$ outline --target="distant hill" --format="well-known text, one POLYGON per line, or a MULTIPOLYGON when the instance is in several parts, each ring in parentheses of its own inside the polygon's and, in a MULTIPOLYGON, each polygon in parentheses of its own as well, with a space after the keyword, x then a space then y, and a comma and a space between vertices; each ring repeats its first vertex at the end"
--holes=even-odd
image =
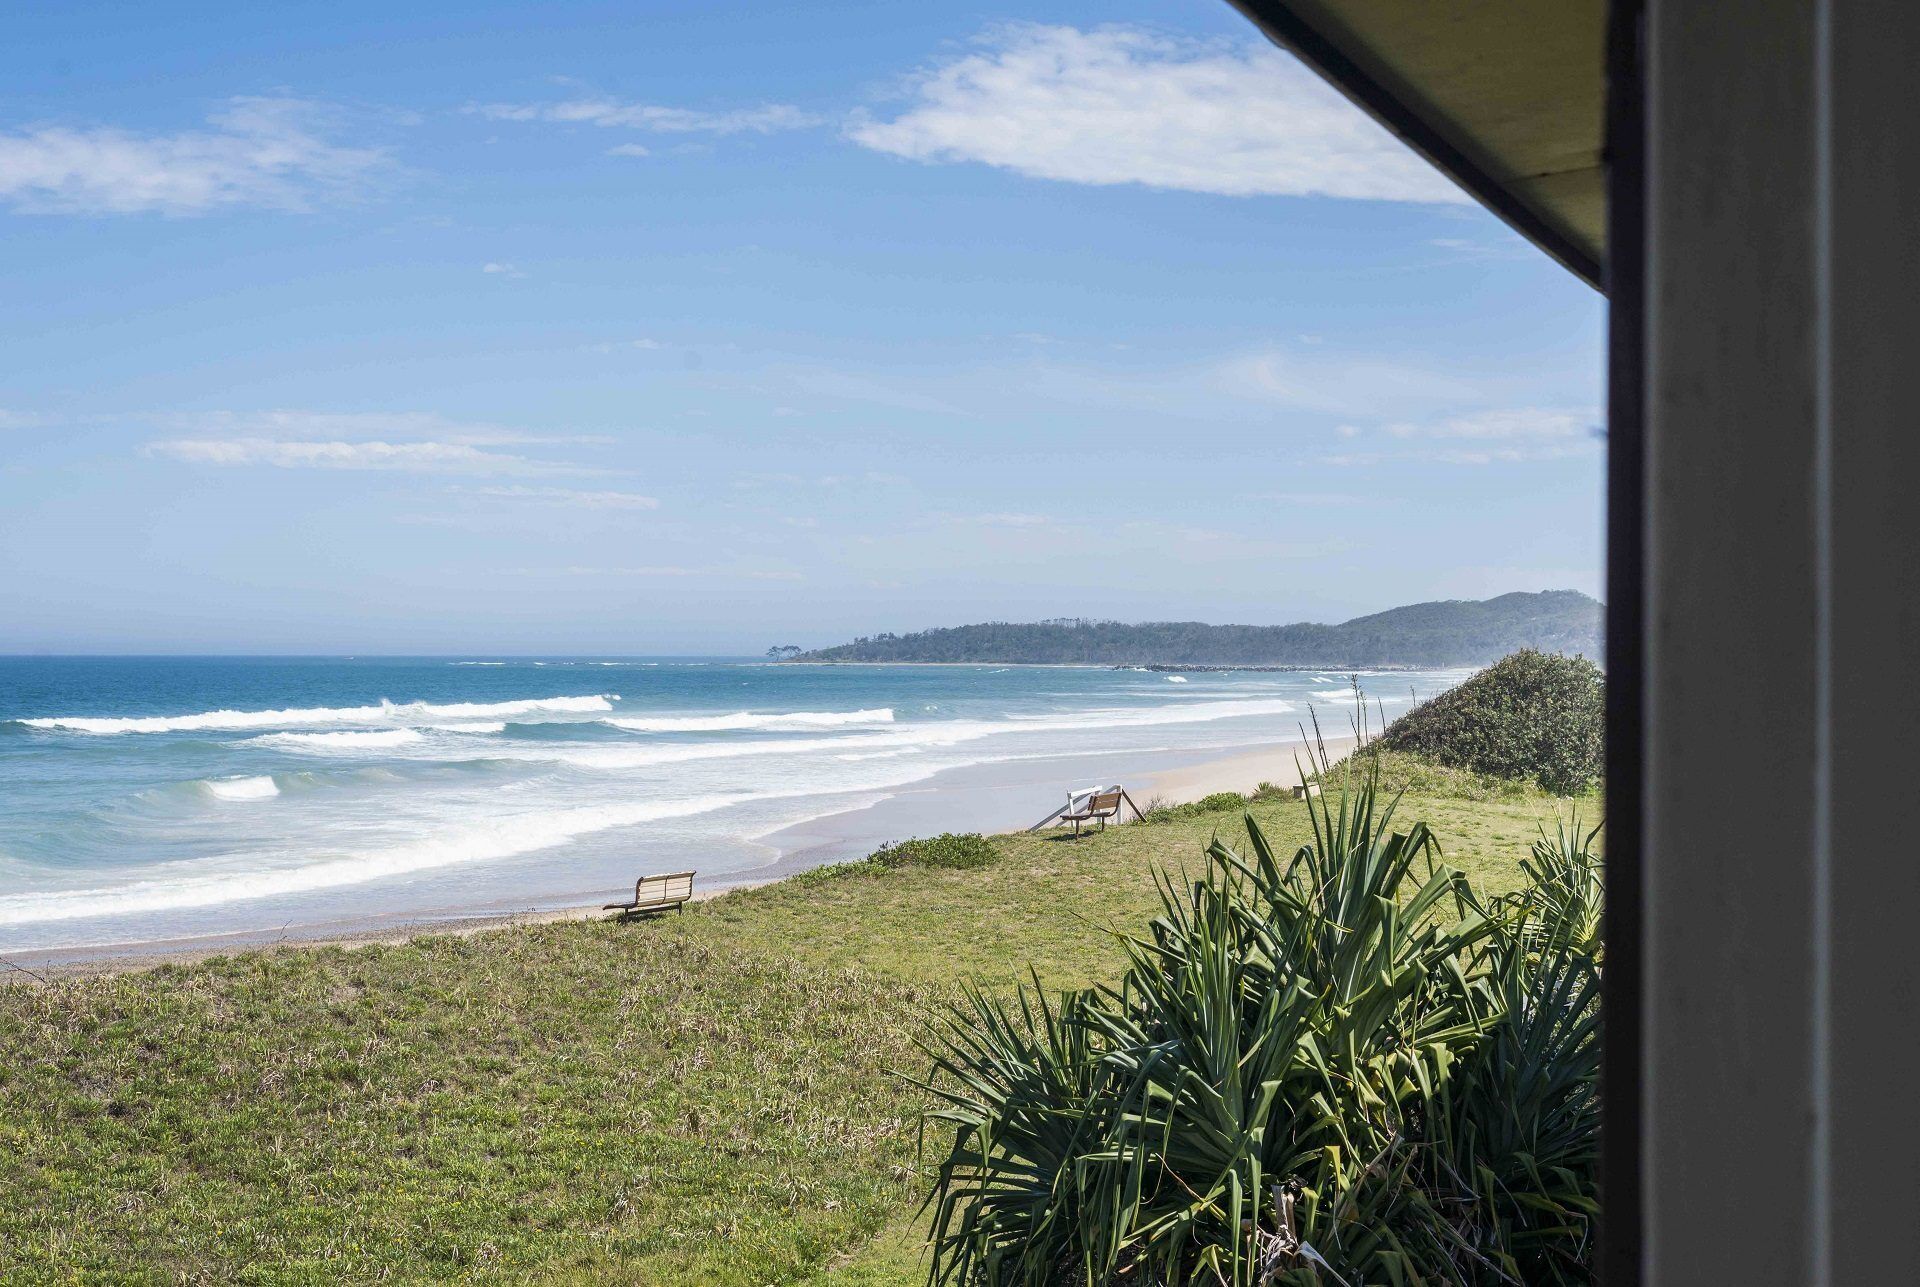
POLYGON ((870 662, 1341 667, 1486 665, 1520 648, 1601 658, 1603 605, 1577 591, 1508 594, 1484 601, 1438 601, 1401 607, 1334 625, 1305 623, 1281 626, 1210 625, 1196 622, 1125 623, 1072 619, 1023 624, 997 622, 855 639, 852 643, 800 653, 791 660, 809 662, 870 662))

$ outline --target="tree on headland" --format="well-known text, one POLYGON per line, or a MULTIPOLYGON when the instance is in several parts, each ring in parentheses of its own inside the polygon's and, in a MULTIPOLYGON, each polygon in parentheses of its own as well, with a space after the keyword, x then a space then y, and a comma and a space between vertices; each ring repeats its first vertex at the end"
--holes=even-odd
POLYGON ((1088 618, 1057 618, 1031 623, 989 622, 903 634, 883 633, 802 654, 804 661, 903 662, 1346 667, 1487 665, 1521 648, 1599 658, 1602 651, 1603 606, 1580 592, 1563 590, 1510 594, 1483 601, 1445 601, 1408 605, 1333 625, 1306 623, 1274 626, 1214 625, 1195 622, 1126 623, 1088 618))
POLYGON ((778 661, 791 659, 801 654, 805 650, 795 645, 779 645, 768 648, 766 655, 769 659, 778 661))

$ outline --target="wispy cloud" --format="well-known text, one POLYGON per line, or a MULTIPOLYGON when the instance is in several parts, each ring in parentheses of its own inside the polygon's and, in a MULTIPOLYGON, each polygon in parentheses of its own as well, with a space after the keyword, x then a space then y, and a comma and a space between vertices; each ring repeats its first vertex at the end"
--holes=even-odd
POLYGON ((1241 353, 1222 360, 1212 368, 1211 381, 1220 392, 1302 409, 1343 415, 1390 414, 1424 410, 1437 405, 1455 405, 1489 396, 1486 379, 1462 376, 1417 357, 1341 353, 1318 346, 1309 354, 1278 346, 1241 353))
POLYGON ((236 98, 208 120, 208 128, 168 134, 141 134, 111 126, 74 127, 47 123, 0 135, 0 199, 25 212, 51 213, 199 215, 226 208, 298 210, 357 195, 389 159, 382 149, 348 146, 329 140, 324 129, 331 114, 320 104, 291 98, 236 98))
POLYGON ((1602 422, 1598 411, 1525 407, 1511 409, 1489 410, 1454 416, 1431 422, 1399 422, 1385 426, 1385 432, 1394 437, 1406 439, 1527 440, 1568 440, 1591 439, 1603 436, 1602 422))
POLYGON ((796 571, 779 569, 678 565, 602 566, 572 565, 563 567, 538 569, 528 568, 505 569, 499 575, 533 577, 638 578, 707 578, 789 582, 804 581, 804 575, 796 571))
POLYGON ((659 508, 659 499, 646 495, 617 491, 591 491, 555 487, 512 485, 468 489, 470 494, 487 497, 579 508, 617 510, 654 510, 659 508))
POLYGON ((497 275, 515 279, 524 278, 528 275, 514 264, 505 262, 489 261, 482 266, 482 272, 489 275, 497 275))
POLYGON ((939 63, 913 80, 910 104, 890 121, 861 116, 849 125, 849 138, 866 147, 922 162, 980 162, 1034 177, 1097 185, 1129 184, 1225 195, 1321 196, 1420 202, 1465 203, 1465 195, 1289 55, 1260 42, 1196 42, 1123 25, 1081 29, 1023 24, 992 29, 978 41, 976 51, 939 63))
POLYGON ((963 525, 1024 529, 1045 526, 1054 521, 1046 515, 1017 512, 986 512, 974 514, 951 514, 943 516, 947 522, 963 525))
POLYGON ((627 143, 607 148, 605 154, 609 156, 632 158, 644 158, 652 155, 652 150, 643 144, 627 143))
POLYGON ((741 476, 733 480, 734 487, 744 490, 767 488, 774 489, 830 489, 846 487, 904 487, 912 485, 909 480, 901 476, 879 471, 866 471, 861 473, 811 476, 792 473, 765 473, 741 476))
POLYGON ((144 454, 207 466, 398 472, 459 475, 590 475, 610 472, 603 468, 494 450, 505 445, 541 446, 599 444, 609 440, 599 435, 535 433, 508 427, 457 422, 430 412, 341 413, 280 410, 260 412, 213 412, 140 417, 143 421, 175 430, 180 436, 147 443, 144 454))
POLYGON ((442 442, 324 441, 242 438, 164 440, 147 445, 146 452, 194 464, 221 466, 268 466, 286 469, 320 469, 455 474, 574 474, 602 472, 573 465, 484 450, 467 444, 442 442))
MULTIPOLYGON (((1337 467, 1359 467, 1407 461, 1450 465, 1479 466, 1559 459, 1590 454, 1605 434, 1599 411, 1533 407, 1474 411, 1431 420, 1393 422, 1380 427, 1379 434, 1409 446, 1344 452, 1320 457, 1319 464, 1337 467)), ((1338 432, 1350 439, 1370 436, 1357 426, 1343 425, 1338 432)))
POLYGON ((423 438, 471 446, 607 444, 613 440, 605 434, 539 432, 492 424, 456 420, 437 413, 412 411, 334 412, 299 409, 273 409, 260 411, 219 410, 199 412, 150 413, 126 418, 184 434, 260 438, 423 438))
MULTIPOLYGON (((766 134, 812 127, 821 124, 821 118, 788 104, 769 104, 715 111, 632 102, 602 96, 545 103, 496 103, 475 105, 466 110, 486 118, 501 121, 582 124, 605 128, 623 128, 662 134, 766 134)), ((639 152, 617 152, 621 155, 645 155, 644 148, 639 152)))

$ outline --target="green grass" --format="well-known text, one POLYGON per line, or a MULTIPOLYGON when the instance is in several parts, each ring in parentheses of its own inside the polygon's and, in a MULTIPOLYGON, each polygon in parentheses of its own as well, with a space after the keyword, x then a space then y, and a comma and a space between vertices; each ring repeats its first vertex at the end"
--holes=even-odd
MULTIPOLYGON (((679 1284, 813 1283, 852 1287, 919 1282, 914 1135, 920 1100, 891 1070, 923 1070, 912 1039, 924 1015, 964 979, 1009 986, 1032 964, 1050 986, 1112 977, 1121 958, 1104 927, 1138 925, 1156 909, 1152 866, 1195 863, 1208 836, 1235 834, 1239 814, 1230 810, 1064 840, 996 837, 991 864, 964 868, 859 863, 693 906, 685 915, 627 924, 565 922, 367 948, 275 948, 130 974, 0 986, 0 1282, 322 1282, 468 1279, 679 1284)), ((1451 859, 1487 889, 1512 887, 1535 827, 1555 802, 1524 793, 1495 799, 1409 798, 1401 808, 1433 825, 1451 859)), ((1251 807, 1279 844, 1306 837, 1303 806, 1269 799, 1251 807)))

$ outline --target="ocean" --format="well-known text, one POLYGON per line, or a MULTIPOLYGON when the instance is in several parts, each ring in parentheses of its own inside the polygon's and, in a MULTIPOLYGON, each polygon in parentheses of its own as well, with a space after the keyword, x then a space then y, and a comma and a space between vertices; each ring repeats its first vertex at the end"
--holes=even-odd
MULTIPOLYGON (((1331 672, 1161 673, 1086 667, 778 665, 725 658, 0 658, 0 952, 148 942, 335 923, 579 905, 612 895, 643 871, 698 869, 706 885, 750 880, 783 858, 782 831, 934 786, 957 770, 992 768, 1011 793, 1052 765, 1053 775, 1297 740, 1312 711, 1330 734, 1347 731, 1355 709, 1348 675, 1331 672)), ((1361 684, 1389 715, 1460 681, 1466 670, 1366 674, 1361 684)), ((1037 817, 1058 800, 1036 793, 1009 806, 1037 817)))

